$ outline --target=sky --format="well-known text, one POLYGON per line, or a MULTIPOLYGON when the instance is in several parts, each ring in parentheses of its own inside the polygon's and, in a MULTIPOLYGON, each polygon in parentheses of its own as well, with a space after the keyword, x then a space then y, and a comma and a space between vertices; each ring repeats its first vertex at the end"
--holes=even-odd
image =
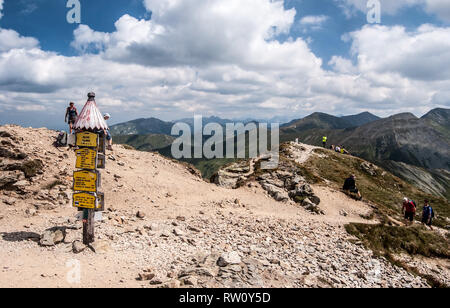
POLYGON ((450 1, 442 0, 217 0, 0 0, 0 124, 12 123, 25 126, 58 128, 63 127, 65 109, 72 100, 81 111, 89 92, 94 90, 100 110, 112 114, 111 124, 142 118, 156 117, 165 120, 174 120, 198 115, 228 118, 247 118, 268 119, 276 116, 288 119, 300 118, 314 112, 324 112, 336 115, 346 115, 369 111, 381 117, 403 112, 411 112, 419 116, 436 107, 450 108, 450 1), (67 15, 73 8, 70 2, 80 2, 80 23, 68 23, 67 15), (380 23, 369 23, 368 14, 377 1, 380 5, 380 23))

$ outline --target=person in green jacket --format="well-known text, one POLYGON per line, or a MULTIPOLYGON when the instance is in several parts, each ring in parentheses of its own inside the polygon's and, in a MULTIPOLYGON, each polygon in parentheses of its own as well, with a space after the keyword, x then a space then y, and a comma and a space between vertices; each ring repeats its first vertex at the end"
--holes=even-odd
POLYGON ((328 138, 325 136, 323 138, 323 147, 326 148, 328 138))

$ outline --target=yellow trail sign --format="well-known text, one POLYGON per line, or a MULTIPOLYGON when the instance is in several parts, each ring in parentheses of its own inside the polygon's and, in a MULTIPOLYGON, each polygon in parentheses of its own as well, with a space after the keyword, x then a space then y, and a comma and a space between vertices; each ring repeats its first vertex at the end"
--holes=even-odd
POLYGON ((97 192, 98 180, 98 174, 97 172, 85 171, 75 171, 74 174, 74 190, 77 191, 93 192, 97 192))
POLYGON ((77 193, 73 194, 73 206, 77 208, 92 209, 96 209, 97 207, 97 199, 96 195, 87 193, 77 193))
POLYGON ((82 132, 76 134, 76 145, 80 147, 97 147, 99 142, 98 141, 99 138, 97 134, 89 132, 82 132))
POLYGON ((92 170, 96 169, 97 165, 97 151, 88 148, 84 148, 76 151, 76 168, 81 169, 88 169, 92 170))

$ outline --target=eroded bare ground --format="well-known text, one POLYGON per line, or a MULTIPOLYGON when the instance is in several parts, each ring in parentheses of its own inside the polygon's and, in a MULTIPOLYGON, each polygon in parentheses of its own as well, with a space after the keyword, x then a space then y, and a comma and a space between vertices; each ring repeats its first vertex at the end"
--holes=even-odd
POLYGON ((108 211, 103 215, 104 220, 96 225, 97 240, 94 249, 83 247, 77 240, 81 239, 81 223, 73 217, 78 213, 70 204, 71 175, 75 160, 73 152, 51 146, 56 133, 45 129, 37 130, 8 126, 0 127, 2 147, 7 147, 11 153, 28 155, 11 155, 1 158, 0 169, 17 169, 13 171, 1 171, 2 187, 0 198, 0 287, 283 287, 428 287, 425 281, 382 259, 377 258, 345 232, 343 225, 350 222, 367 222, 360 216, 370 212, 370 208, 363 203, 350 200, 339 192, 325 187, 313 186, 314 192, 322 201, 320 205, 326 215, 314 215, 291 200, 277 202, 255 180, 236 190, 225 189, 205 182, 186 167, 155 154, 131 151, 117 145, 108 157, 107 170, 102 173, 103 190, 106 194, 108 211), (32 175, 27 176, 18 168, 7 167, 13 164, 23 164, 40 159, 44 165, 32 175), (81 266, 80 283, 73 282, 73 270, 78 261, 81 266), (42 246, 44 233, 48 239, 56 241, 55 245, 42 246), (50 232, 45 231, 57 227, 50 232))

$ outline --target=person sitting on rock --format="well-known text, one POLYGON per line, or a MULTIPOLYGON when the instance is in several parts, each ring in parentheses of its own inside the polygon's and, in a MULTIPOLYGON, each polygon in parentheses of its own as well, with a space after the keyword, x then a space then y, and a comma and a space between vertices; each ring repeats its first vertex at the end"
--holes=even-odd
POLYGON ((350 177, 346 179, 342 190, 349 194, 356 194, 358 200, 362 200, 362 197, 360 193, 358 188, 356 186, 356 177, 355 175, 351 175, 350 177))
MULTIPOLYGON (((107 143, 107 149, 111 151, 113 150, 112 145, 112 137, 110 132, 109 129, 104 131, 108 145, 107 143)), ((108 113, 107 112, 104 116, 104 120, 107 121, 111 118, 110 114, 108 113)))

